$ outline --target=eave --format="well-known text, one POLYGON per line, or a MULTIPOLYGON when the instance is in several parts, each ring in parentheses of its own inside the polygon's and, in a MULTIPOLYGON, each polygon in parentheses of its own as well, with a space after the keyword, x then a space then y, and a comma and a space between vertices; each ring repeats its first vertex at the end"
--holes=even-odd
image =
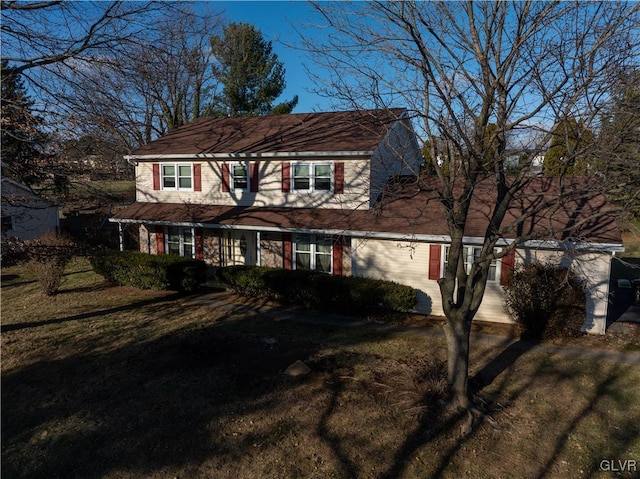
POLYGON ((327 158, 333 157, 346 158, 353 158, 372 157, 374 150, 364 150, 362 151, 313 151, 291 152, 267 152, 261 153, 239 152, 235 153, 231 152, 227 153, 195 153, 171 154, 124 155, 124 159, 128 161, 147 161, 170 160, 176 161, 201 160, 227 160, 250 159, 283 159, 306 158, 314 158, 318 157, 327 158))

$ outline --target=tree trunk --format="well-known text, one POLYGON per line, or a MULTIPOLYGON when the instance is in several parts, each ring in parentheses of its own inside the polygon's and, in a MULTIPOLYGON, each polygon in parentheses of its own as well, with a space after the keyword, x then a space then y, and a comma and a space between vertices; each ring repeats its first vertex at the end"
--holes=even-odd
POLYGON ((471 322, 465 315, 453 313, 444 326, 444 330, 448 348, 448 381, 451 393, 452 402, 459 407, 468 410, 471 404, 468 395, 467 389, 469 360, 470 328, 471 322))

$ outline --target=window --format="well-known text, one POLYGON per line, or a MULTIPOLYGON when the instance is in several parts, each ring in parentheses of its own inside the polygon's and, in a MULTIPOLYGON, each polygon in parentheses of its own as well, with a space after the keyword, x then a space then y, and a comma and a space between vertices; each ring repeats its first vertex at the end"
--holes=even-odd
POLYGON ((332 188, 332 167, 331 163, 294 163, 292 169, 293 191, 309 191, 330 192, 332 188))
POLYGON ((163 190, 193 190, 193 171, 191 164, 183 165, 185 164, 161 164, 161 182, 163 190))
POLYGON ((331 274, 332 270, 332 253, 333 241, 329 238, 317 238, 312 235, 299 235, 294 238, 295 259, 294 269, 309 270, 314 270, 331 274))
POLYGON ((180 227, 168 227, 166 233, 165 239, 166 245, 166 250, 167 254, 172 254, 192 258, 194 257, 194 233, 192 228, 180 227))
POLYGON ((231 177, 231 183, 234 191, 239 190, 247 190, 249 182, 248 177, 248 169, 245 163, 238 163, 236 164, 232 164, 230 169, 231 177))
MULTIPOLYGON (((473 262, 480 259, 481 247, 464 246, 463 252, 464 266, 467 273, 470 273, 473 262)), ((497 260, 493 259, 490 265, 488 273, 488 281, 495 282, 497 279, 497 260)), ((444 276, 447 267, 449 258, 449 245, 444 248, 442 275, 444 276)))

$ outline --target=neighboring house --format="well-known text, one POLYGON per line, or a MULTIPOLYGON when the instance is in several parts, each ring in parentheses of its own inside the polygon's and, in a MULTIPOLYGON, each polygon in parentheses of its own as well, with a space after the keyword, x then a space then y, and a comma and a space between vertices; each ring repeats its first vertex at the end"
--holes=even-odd
MULTIPOLYGON (((137 201, 111 218, 122 228, 139 227, 140 251, 156 254, 172 253, 203 259, 212 266, 246 264, 298 269, 315 269, 331 274, 382 278, 410 285, 418 290, 418 312, 442 315, 438 283, 447 258, 449 240, 443 207, 427 189, 415 187, 422 160, 420 146, 403 110, 373 111, 300 114, 243 118, 200 119, 132 152, 126 159, 136 165, 137 201), (412 175, 414 181, 401 181, 412 175)), ((623 248, 613 217, 600 221, 594 226, 580 220, 607 206, 600 196, 579 205, 565 204, 566 209, 535 217, 525 226, 535 233, 544 229, 546 235, 494 263, 482 306, 476 317, 481 320, 507 322, 501 284, 514 262, 542 258, 552 258, 576 268, 590 283, 585 330, 603 334, 606 324, 609 266, 612 255, 623 248), (579 244, 560 231, 573 222, 584 226, 571 237, 581 237, 579 244), (547 225, 556 224, 558 233, 548 233, 547 225)), ((496 190, 488 184, 478 186, 478 196, 472 206, 466 232, 467 254, 472 262, 476 246, 481 246, 487 219, 484 203, 496 190)), ((554 194, 558 185, 557 179, 535 178, 531 197, 554 194)), ((509 217, 520 217, 528 205, 523 204, 509 212, 509 217)), ((499 247, 511 242, 507 237, 499 247)))
POLYGON ((1 180, 2 188, 1 219, 2 238, 16 238, 22 241, 33 239, 48 231, 59 232, 60 228, 59 219, 59 207, 55 203, 39 198, 28 186, 3 176, 1 180))

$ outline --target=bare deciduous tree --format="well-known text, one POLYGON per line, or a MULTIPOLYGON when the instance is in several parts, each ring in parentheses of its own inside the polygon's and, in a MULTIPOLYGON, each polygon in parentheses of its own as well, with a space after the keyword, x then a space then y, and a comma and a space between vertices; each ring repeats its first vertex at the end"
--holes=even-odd
MULTIPOLYGON (((316 78, 319 92, 353 108, 405 106, 412 115, 417 132, 429 147, 428 157, 430 177, 422 181, 423 188, 429 189, 445 210, 450 242, 444 276, 439 282, 442 304, 447 319, 445 329, 448 346, 448 374, 454 403, 471 412, 475 410, 467 391, 470 325, 482 301, 492 260, 503 256, 527 240, 536 239, 523 224, 543 212, 550 217, 567 202, 587 200, 608 187, 606 179, 582 182, 583 188, 576 188, 575 182, 559 178, 556 194, 529 197, 537 159, 550 142, 553 126, 572 117, 595 129, 616 74, 627 66, 638 66, 639 38, 638 22, 640 6, 626 3, 505 1, 461 2, 409 2, 319 3, 315 6, 325 20, 323 42, 309 39, 304 45, 331 74, 316 78), (471 209, 480 192, 493 191, 492 202, 483 205, 487 221, 480 252, 468 269, 464 263, 464 236, 471 209), (508 216, 509 209, 524 202, 528 205, 521 217, 508 216), (519 158, 515 175, 507 176, 510 156, 519 158), (505 241, 505 236, 516 236, 515 240, 505 241)), ((562 234, 569 239, 580 226, 573 224, 562 234)), ((560 232, 549 230, 551 237, 560 232)), ((595 216, 588 221, 598 224, 595 216)))
POLYGON ((121 137, 130 150, 202 116, 204 108, 203 104, 216 86, 210 63, 209 37, 218 29, 221 16, 217 14, 199 16, 187 9, 171 9, 165 16, 159 17, 156 25, 148 30, 143 38, 125 52, 104 59, 100 63, 78 64, 60 87, 66 117, 71 119, 74 130, 81 131, 85 128, 100 129, 121 137))

